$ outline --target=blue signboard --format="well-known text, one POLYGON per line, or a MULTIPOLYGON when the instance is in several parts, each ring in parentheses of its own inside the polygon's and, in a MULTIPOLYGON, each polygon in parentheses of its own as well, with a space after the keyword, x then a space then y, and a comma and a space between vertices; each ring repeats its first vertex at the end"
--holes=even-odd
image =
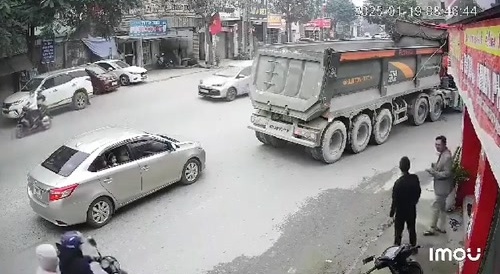
POLYGON ((168 31, 167 24, 167 20, 134 20, 130 22, 129 37, 141 37, 162 36, 166 35, 168 31))
POLYGON ((41 62, 42 64, 46 64, 50 63, 55 62, 55 50, 54 41, 52 40, 44 40, 43 42, 42 40, 41 53, 41 62))

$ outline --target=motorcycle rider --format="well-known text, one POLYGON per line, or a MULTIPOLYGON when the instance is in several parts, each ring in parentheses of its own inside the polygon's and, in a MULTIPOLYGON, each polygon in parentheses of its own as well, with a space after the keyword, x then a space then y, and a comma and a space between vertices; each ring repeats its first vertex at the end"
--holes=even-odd
POLYGON ((36 274, 56 274, 59 262, 56 249, 53 245, 49 244, 42 244, 36 247, 36 255, 38 260, 38 264, 39 264, 37 269, 36 274))
POLYGON ((48 113, 48 109, 47 108, 43 103, 45 100, 45 96, 40 94, 37 98, 36 108, 34 109, 30 109, 26 107, 23 108, 23 111, 26 111, 26 118, 28 121, 30 128, 32 128, 36 126, 36 122, 37 118, 42 119, 44 115, 44 114, 48 113))
POLYGON ((59 251, 59 268, 61 274, 94 274, 91 267, 92 259, 90 256, 84 256, 82 252, 81 247, 83 243, 83 236, 80 232, 76 231, 68 231, 63 234, 61 238, 60 244, 56 244, 59 251))

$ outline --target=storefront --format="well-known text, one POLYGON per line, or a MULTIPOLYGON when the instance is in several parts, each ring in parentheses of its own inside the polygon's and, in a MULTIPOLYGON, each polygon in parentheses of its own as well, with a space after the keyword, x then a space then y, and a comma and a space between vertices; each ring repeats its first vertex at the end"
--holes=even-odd
POLYGON ((122 59, 130 65, 143 66, 150 68, 156 64, 156 55, 164 54, 167 60, 171 60, 174 64, 179 65, 182 59, 193 55, 194 49, 194 28, 188 27, 172 27, 168 24, 168 20, 131 20, 128 35, 117 36, 118 51, 122 59))
POLYGON ((304 25, 305 36, 306 38, 310 38, 316 40, 322 40, 333 39, 334 35, 333 36, 332 25, 332 20, 328 18, 323 18, 321 19, 315 19, 309 22, 304 25))
POLYGON ((500 6, 492 8, 489 3, 483 8, 483 12, 451 22, 449 32, 449 66, 448 71, 454 78, 465 106, 463 121, 462 165, 470 174, 469 180, 461 184, 457 193, 457 203, 462 205, 464 210, 464 225, 466 232, 464 236, 464 243, 466 250, 470 250, 471 256, 459 265, 459 274, 470 274, 480 273, 491 274, 500 273, 500 216, 499 193, 500 165, 500 6), (473 259, 478 253, 480 253, 478 260, 473 259))

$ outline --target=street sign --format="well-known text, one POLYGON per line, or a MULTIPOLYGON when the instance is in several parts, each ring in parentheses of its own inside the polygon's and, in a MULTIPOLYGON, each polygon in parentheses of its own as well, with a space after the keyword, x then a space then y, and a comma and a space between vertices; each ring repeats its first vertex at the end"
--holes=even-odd
POLYGON ((130 21, 130 25, 129 36, 132 37, 145 37, 158 36, 162 36, 166 35, 168 31, 167 24, 167 20, 134 20, 130 21))
POLYGON ((41 62, 42 64, 46 64, 50 63, 55 62, 55 57, 54 40, 44 40, 43 42, 42 40, 41 53, 41 62))

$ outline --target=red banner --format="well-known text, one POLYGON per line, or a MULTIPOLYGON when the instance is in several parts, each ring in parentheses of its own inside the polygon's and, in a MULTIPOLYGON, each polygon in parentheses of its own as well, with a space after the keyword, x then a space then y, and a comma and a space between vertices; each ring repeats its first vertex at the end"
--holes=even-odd
POLYGON ((310 21, 303 26, 307 27, 319 28, 330 29, 331 27, 331 19, 325 18, 321 19, 315 19, 311 21, 310 21))
POLYGON ((460 26, 454 29, 450 29, 450 56, 451 70, 457 79, 455 79, 460 88, 461 94, 464 99, 469 99, 472 103, 476 119, 483 130, 493 139, 497 146, 500 146, 500 33, 500 19, 495 19, 469 25, 460 26))

